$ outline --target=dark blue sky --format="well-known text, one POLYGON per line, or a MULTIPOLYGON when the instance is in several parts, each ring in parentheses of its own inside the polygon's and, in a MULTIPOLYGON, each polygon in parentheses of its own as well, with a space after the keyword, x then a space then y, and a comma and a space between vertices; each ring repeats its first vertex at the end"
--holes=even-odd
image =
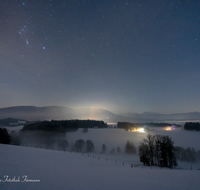
POLYGON ((107 109, 115 113, 152 111, 154 112, 169 113, 195 111, 200 111, 200 1, 185 0, 178 1, 168 0, 109 0, 75 0, 71 1, 51 0, 36 1, 32 0, 1 0, 0 7, 0 107, 23 105, 48 106, 53 105, 73 107, 98 107, 107 109))

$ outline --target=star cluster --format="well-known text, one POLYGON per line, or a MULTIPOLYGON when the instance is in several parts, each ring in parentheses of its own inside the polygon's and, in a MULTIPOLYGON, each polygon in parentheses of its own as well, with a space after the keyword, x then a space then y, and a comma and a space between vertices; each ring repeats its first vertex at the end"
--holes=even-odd
POLYGON ((2 0, 0 4, 0 62, 1 66, 0 73, 0 107, 4 107, 16 105, 34 105, 38 106, 55 105, 74 107, 101 107, 117 113, 126 112, 134 112, 153 111, 169 113, 174 112, 200 111, 200 106, 198 102, 200 95, 199 76, 200 64, 200 41, 199 35, 200 29, 200 1, 156 0, 152 1, 140 0, 113 0, 109 1, 103 0, 81 0, 67 1, 45 0, 41 1, 25 0, 16 1, 2 0))

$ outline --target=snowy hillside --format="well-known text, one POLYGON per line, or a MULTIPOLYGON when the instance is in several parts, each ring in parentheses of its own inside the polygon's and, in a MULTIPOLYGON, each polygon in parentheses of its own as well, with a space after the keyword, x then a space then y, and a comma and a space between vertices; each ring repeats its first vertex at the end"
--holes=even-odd
POLYGON ((42 190, 46 189, 51 190, 57 189, 61 190, 65 189, 72 190, 91 190, 114 189, 118 190, 127 189, 150 189, 154 190, 161 189, 178 189, 182 190, 193 189, 199 189, 200 183, 199 179, 200 175, 200 170, 175 170, 155 168, 151 169, 147 167, 144 168, 140 167, 131 167, 127 164, 123 166, 122 162, 116 162, 113 160, 106 161, 106 159, 95 157, 89 157, 86 155, 57 151, 33 148, 11 146, 9 145, 0 145, 1 156, 0 159, 1 168, 0 173, 0 190, 28 190, 42 190), (15 178, 16 181, 19 179, 19 182, 2 182, 6 180, 4 179, 5 174, 11 179, 15 178), (28 180, 37 180, 40 182, 24 182, 24 175, 26 175, 28 180))
MULTIPOLYGON (((59 189, 80 190, 125 189, 141 189, 148 190, 167 189, 165 190, 174 189, 186 190, 189 189, 199 189, 200 183, 199 179, 200 177, 200 163, 178 163, 181 169, 162 169, 158 167, 143 167, 139 161, 138 155, 112 154, 100 154, 101 147, 103 143, 106 144, 108 151, 119 146, 123 152, 125 144, 128 140, 137 146, 142 139, 146 137, 146 133, 132 132, 128 132, 121 129, 89 129, 88 133, 83 133, 80 128, 76 133, 67 133, 66 139, 71 143, 80 138, 85 140, 90 139, 94 142, 95 148, 95 152, 91 154, 72 153, 68 152, 30 147, 4 145, 0 144, 0 153, 1 151, 0 164, 1 169, 0 172, 0 190, 11 190, 15 189, 24 190, 30 189, 31 190, 40 190, 46 189, 50 190, 59 189), (23 182, 25 178, 24 176, 27 176, 27 182, 23 182), (14 181, 16 182, 9 182, 9 178, 14 181), (193 170, 190 169, 192 164, 193 170), (30 182, 32 180, 36 182, 30 182)), ((157 128, 150 133, 154 134, 162 134, 171 136, 176 145, 184 147, 195 147, 195 149, 199 150, 200 146, 198 141, 200 133, 181 130, 169 131, 165 131, 157 128)))

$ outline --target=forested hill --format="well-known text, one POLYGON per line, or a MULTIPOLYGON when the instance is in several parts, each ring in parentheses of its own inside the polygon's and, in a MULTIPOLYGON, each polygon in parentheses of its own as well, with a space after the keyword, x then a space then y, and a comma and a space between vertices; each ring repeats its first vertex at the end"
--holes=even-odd
POLYGON ((50 120, 52 121, 48 121, 36 122, 37 123, 25 125, 21 131, 39 130, 47 131, 64 132, 75 131, 79 128, 96 128, 94 127, 101 128, 107 128, 107 123, 102 122, 104 121, 88 120, 50 120))

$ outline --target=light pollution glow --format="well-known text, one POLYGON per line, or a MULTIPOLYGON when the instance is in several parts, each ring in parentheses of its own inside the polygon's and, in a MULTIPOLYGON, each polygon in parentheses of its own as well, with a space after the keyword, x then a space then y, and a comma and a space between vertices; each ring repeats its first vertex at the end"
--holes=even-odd
POLYGON ((170 130, 175 130, 176 128, 172 126, 170 127, 163 128, 165 129, 163 130, 172 131, 170 130))
POLYGON ((145 133, 145 132, 144 128, 131 128, 133 129, 129 129, 128 131, 133 132, 138 132, 145 133))

